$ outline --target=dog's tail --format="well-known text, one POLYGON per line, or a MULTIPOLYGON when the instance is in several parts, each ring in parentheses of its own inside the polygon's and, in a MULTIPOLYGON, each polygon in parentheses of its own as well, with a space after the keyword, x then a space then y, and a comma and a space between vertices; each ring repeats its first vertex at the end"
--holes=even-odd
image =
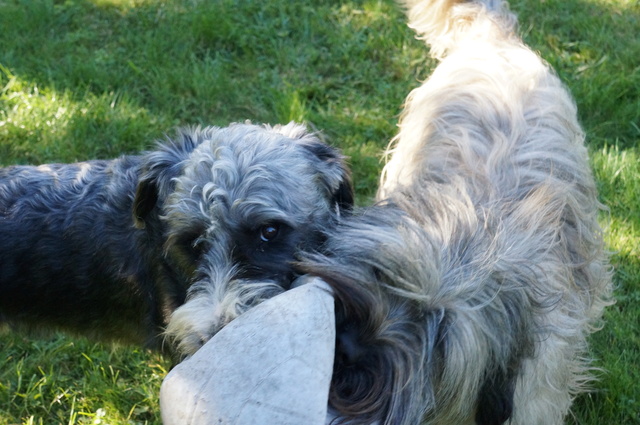
POLYGON ((434 58, 441 59, 450 51, 465 40, 491 39, 493 40, 509 38, 515 34, 517 19, 515 15, 509 11, 507 2, 500 0, 400 0, 407 10, 409 25, 431 48, 430 52, 434 58))

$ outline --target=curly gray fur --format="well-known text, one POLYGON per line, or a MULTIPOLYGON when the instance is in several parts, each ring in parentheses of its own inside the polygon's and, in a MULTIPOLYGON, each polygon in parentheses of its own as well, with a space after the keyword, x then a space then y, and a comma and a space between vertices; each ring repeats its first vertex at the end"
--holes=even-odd
POLYGON ((181 130, 175 137, 158 144, 157 149, 141 155, 71 164, 50 164, 38 166, 14 166, 0 169, 0 321, 18 328, 63 330, 99 339, 161 347, 165 328, 175 312, 181 328, 171 327, 171 337, 182 353, 194 351, 217 327, 261 299, 286 289, 296 274, 291 265, 295 250, 312 247, 322 241, 322 231, 353 203, 350 174, 340 153, 297 124, 273 127, 238 123, 225 128, 210 127, 181 130), (195 316, 188 313, 189 307, 214 290, 220 299, 207 299, 206 309, 195 316), (267 232, 268 240, 262 240, 261 232, 267 232))

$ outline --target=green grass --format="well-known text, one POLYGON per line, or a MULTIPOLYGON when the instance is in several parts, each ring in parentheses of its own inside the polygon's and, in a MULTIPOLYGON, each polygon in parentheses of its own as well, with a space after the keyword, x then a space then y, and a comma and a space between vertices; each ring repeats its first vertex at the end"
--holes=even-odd
POLYGON ((46 340, 30 341, 19 337, 3 338, 0 380, 0 423, 5 424, 124 424, 157 423, 157 395, 159 386, 167 370, 167 362, 158 356, 132 349, 110 349, 85 341, 76 341, 60 336, 46 340))
MULTIPOLYGON (((224 125, 233 121, 275 122, 304 121, 323 132, 328 141, 342 148, 351 159, 359 204, 372 198, 381 166, 381 152, 395 132, 401 104, 408 91, 428 75, 434 63, 426 59, 426 49, 405 26, 404 17, 390 0, 339 1, 335 0, 185 0, 0 0, 0 164, 70 161, 111 157, 151 147, 154 140, 182 124, 224 125)), ((519 13, 525 40, 555 67, 576 97, 602 199, 611 211, 602 221, 608 225, 607 240, 613 253, 617 304, 607 311, 605 328, 592 338, 592 354, 602 370, 592 393, 578 397, 570 423, 578 425, 640 424, 640 147, 640 4, 635 0, 513 0, 511 8, 519 13)), ((39 339, 8 333, 0 335, 0 424, 159 424, 157 392, 169 363, 156 355, 129 348, 113 348, 61 336, 39 339)))

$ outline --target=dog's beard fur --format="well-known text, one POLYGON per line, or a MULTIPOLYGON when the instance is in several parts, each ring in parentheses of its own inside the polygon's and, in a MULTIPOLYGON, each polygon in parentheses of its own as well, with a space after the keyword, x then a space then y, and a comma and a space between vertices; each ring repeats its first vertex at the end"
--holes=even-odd
POLYGON ((0 168, 0 320, 20 328, 59 329, 103 340, 114 340, 157 347, 163 342, 160 336, 174 310, 186 300, 184 308, 176 312, 168 333, 183 355, 194 351, 222 325, 248 307, 287 288, 295 274, 291 265, 296 249, 307 249, 322 242, 322 233, 342 212, 350 208, 353 198, 349 172, 340 153, 297 124, 271 127, 237 123, 225 128, 186 129, 158 145, 156 150, 140 156, 127 156, 111 161, 93 161, 77 164, 53 164, 36 167, 25 166, 0 168))
POLYGON ((513 31, 515 19, 500 1, 477 3, 440 0, 414 3, 409 12, 411 24, 432 45, 434 54, 444 58, 429 80, 410 94, 379 190, 379 205, 359 210, 330 232, 321 253, 305 255, 301 268, 328 281, 336 295, 338 338, 330 402, 342 421, 349 423, 412 424, 418 423, 447 424, 561 424, 573 398, 589 379, 585 337, 596 328, 610 294, 610 273, 597 220, 599 204, 572 98, 551 70, 517 38, 513 31))

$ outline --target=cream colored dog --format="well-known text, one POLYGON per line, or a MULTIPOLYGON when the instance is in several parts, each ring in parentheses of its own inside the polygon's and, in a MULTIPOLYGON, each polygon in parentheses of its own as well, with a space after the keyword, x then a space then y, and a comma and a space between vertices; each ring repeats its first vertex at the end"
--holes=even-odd
POLYGON ((336 295, 337 345, 330 403, 345 424, 494 424, 541 425, 562 424, 573 398, 589 379, 586 338, 596 327, 610 296, 611 275, 597 218, 599 202, 573 100, 552 70, 524 44, 515 32, 516 18, 502 1, 408 1, 410 25, 429 43, 433 55, 442 60, 429 79, 409 95, 396 139, 382 177, 378 205, 357 212, 331 231, 322 252, 308 255, 301 267, 330 283, 336 295))

